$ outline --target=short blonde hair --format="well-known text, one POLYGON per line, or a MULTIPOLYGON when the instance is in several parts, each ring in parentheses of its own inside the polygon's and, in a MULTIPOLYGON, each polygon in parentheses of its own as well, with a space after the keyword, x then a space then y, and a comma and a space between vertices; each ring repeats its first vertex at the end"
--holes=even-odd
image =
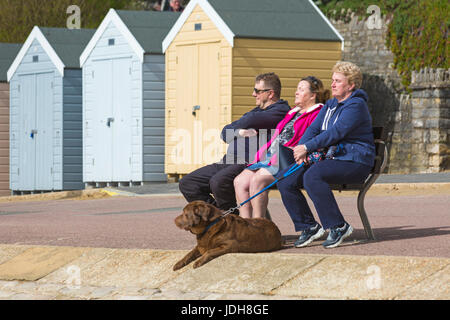
POLYGON ((359 67, 353 63, 344 61, 338 61, 335 65, 332 70, 333 73, 336 72, 344 74, 344 75, 348 80, 349 84, 355 84, 354 90, 361 88, 363 78, 362 73, 359 67))

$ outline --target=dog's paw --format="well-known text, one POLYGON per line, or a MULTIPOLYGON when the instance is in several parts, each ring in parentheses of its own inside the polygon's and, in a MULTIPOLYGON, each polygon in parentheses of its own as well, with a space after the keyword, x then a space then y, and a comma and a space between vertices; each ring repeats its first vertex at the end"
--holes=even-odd
POLYGON ((181 262, 176 263, 173 267, 173 271, 176 271, 182 268, 183 266, 184 268, 184 263, 180 261, 181 262))
POLYGON ((200 259, 201 260, 197 260, 193 265, 193 268, 197 268, 203 266, 207 261, 200 259))

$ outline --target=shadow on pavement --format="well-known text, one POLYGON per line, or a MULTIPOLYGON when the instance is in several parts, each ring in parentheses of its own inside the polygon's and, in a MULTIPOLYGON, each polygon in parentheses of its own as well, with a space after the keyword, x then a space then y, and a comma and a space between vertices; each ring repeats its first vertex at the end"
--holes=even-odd
MULTIPOLYGON (((445 226, 426 228, 414 228, 414 226, 408 225, 409 226, 404 226, 380 228, 373 229, 377 241, 371 241, 367 240, 364 229, 355 229, 350 237, 344 240, 349 245, 357 245, 380 242, 420 238, 435 236, 450 235, 450 226, 445 226)), ((284 243, 283 249, 294 248, 294 242, 298 239, 299 235, 283 235, 282 239, 284 243)), ((311 244, 312 247, 321 245, 320 240, 311 244)), ((324 235, 323 239, 325 239, 324 235)))

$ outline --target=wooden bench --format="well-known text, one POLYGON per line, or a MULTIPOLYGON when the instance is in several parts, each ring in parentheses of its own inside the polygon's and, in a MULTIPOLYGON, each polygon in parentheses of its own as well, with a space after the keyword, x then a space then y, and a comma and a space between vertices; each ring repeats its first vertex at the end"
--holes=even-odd
MULTIPOLYGON (((366 193, 375 182, 383 171, 386 165, 388 156, 387 148, 384 140, 383 139, 383 135, 384 127, 373 127, 373 131, 376 150, 375 163, 369 175, 366 179, 364 183, 358 184, 348 184, 330 185, 332 190, 345 191, 359 191, 357 202, 357 206, 359 214, 365 230, 366 235, 369 240, 375 240, 374 234, 369 222, 364 205, 364 201, 366 193)), ((266 218, 271 219, 269 211, 267 209, 266 218)))

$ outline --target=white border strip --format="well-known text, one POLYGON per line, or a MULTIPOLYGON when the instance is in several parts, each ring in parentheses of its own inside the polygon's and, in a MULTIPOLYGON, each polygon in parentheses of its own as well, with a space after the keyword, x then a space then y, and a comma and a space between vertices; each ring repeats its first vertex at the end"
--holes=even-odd
POLYGON ((62 76, 64 76, 64 70, 65 66, 64 64, 50 44, 38 26, 35 26, 23 45, 7 72, 7 78, 8 82, 10 81, 19 66, 26 54, 31 45, 36 38, 57 69, 62 76))
POLYGON ((207 0, 191 0, 183 11, 182 13, 163 41, 162 46, 163 54, 175 38, 181 29, 184 24, 191 14, 197 4, 204 10, 207 15, 212 21, 230 44, 233 48, 234 42, 234 34, 218 14, 207 0))
POLYGON ((341 41, 341 50, 344 51, 344 39, 342 36, 323 13, 316 5, 312 0, 308 0, 310 3, 315 9, 323 19, 334 32, 338 37, 341 41))
POLYGON ((110 22, 114 23, 114 24, 125 38, 142 63, 143 63, 145 51, 128 28, 114 9, 110 9, 98 28, 84 50, 80 56, 80 66, 83 67, 89 56, 96 45, 109 25, 110 22))

